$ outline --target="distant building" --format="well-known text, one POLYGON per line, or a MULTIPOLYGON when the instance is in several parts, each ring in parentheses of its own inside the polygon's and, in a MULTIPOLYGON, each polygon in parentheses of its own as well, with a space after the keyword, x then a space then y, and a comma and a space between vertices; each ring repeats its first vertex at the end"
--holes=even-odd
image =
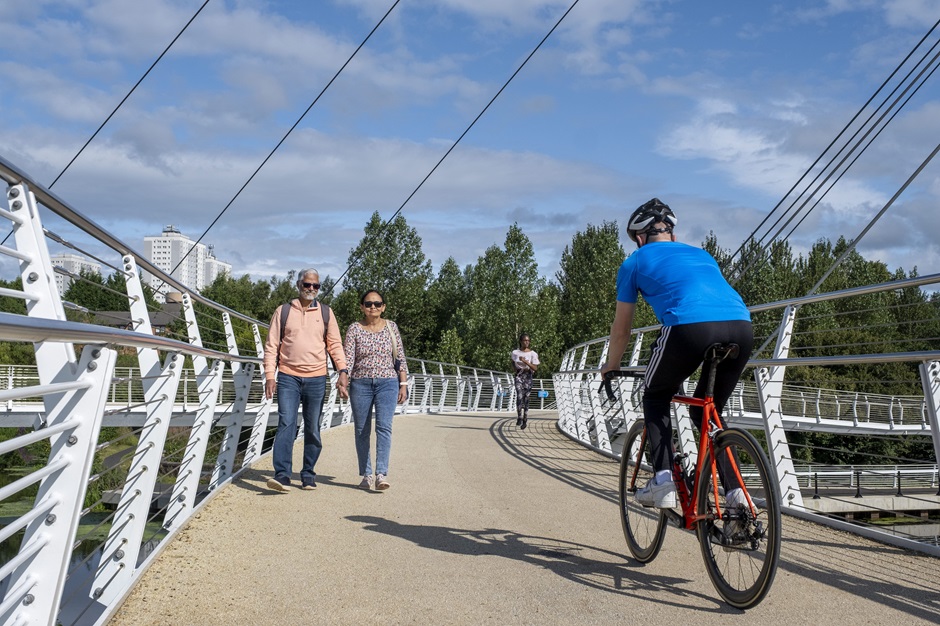
POLYGON ((231 275, 232 265, 215 258, 213 245, 208 245, 206 261, 205 262, 205 285, 211 285, 217 277, 224 274, 231 275))
MULTIPOLYGON (((101 265, 82 256, 75 254, 65 253, 50 256, 51 263, 53 267, 59 267, 72 274, 78 276, 83 270, 87 273, 101 273, 101 265)), ((70 276, 55 271, 54 276, 59 295, 62 296, 72 283, 74 279, 70 276)))
MULTIPOLYGON (((215 259, 213 247, 194 242, 172 225, 167 225, 160 236, 144 237, 144 255, 153 265, 170 275, 191 290, 198 291, 215 280, 218 275, 231 272, 232 265, 215 259)), ((165 293, 171 288, 164 284, 162 280, 147 274, 146 278, 157 293, 157 299, 163 301, 165 293)))

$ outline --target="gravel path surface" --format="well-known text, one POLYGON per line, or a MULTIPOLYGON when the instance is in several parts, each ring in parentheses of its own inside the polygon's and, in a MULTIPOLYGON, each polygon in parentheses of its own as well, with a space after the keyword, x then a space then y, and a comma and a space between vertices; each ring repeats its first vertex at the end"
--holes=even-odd
MULTIPOLYGON (((928 624, 940 623, 940 559, 914 554, 785 516, 782 564, 770 594, 761 604, 745 613, 722 604, 706 574, 695 536, 670 528, 661 555, 643 567, 627 556, 616 505, 617 464, 576 445, 556 431, 553 412, 530 416, 528 429, 520 432, 506 415, 407 415, 395 419, 389 491, 359 491, 352 427, 324 431, 324 452, 318 464, 319 489, 273 494, 263 485, 272 472, 268 456, 212 500, 155 562, 109 623, 113 626, 285 624, 653 624, 693 622, 697 624, 928 624)), ((300 446, 296 446, 294 464, 299 468, 300 446)))

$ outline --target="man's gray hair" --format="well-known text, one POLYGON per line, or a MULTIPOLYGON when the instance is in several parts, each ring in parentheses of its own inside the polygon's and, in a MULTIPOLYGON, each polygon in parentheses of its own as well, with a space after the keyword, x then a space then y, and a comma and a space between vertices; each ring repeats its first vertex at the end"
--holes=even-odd
POLYGON ((319 279, 319 273, 317 269, 313 268, 306 268, 299 271, 297 275, 297 280, 296 282, 298 286, 302 283, 304 278, 307 274, 312 273, 316 274, 319 279))

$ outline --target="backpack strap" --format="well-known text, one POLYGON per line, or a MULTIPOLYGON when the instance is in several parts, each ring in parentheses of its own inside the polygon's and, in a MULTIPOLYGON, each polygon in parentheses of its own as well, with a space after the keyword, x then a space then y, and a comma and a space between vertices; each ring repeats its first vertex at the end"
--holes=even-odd
MULTIPOLYGON (((280 349, 286 329, 287 323, 293 299, 281 306, 280 327, 280 337, 275 367, 277 368, 280 356, 280 349)), ((332 362, 332 356, 326 348, 329 322, 331 317, 331 309, 323 302, 317 304, 321 311, 324 329, 324 345, 328 355, 332 362)))

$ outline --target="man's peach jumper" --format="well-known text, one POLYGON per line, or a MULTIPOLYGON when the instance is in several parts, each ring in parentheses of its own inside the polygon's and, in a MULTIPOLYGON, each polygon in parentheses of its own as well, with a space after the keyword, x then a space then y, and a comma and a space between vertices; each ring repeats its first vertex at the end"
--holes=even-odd
MULTIPOLYGON (((282 305, 275 310, 271 320, 264 352, 264 363, 265 379, 272 380, 276 379, 275 364, 280 344, 280 358, 277 370, 286 374, 305 378, 319 376, 327 374, 327 357, 324 339, 323 318, 319 304, 315 300, 309 308, 303 309, 299 299, 295 299, 290 302, 291 309, 288 317, 283 342, 280 336, 281 314, 282 305)), ((346 369, 346 361, 339 329, 335 316, 331 315, 327 335, 327 342, 337 370, 346 369)))

